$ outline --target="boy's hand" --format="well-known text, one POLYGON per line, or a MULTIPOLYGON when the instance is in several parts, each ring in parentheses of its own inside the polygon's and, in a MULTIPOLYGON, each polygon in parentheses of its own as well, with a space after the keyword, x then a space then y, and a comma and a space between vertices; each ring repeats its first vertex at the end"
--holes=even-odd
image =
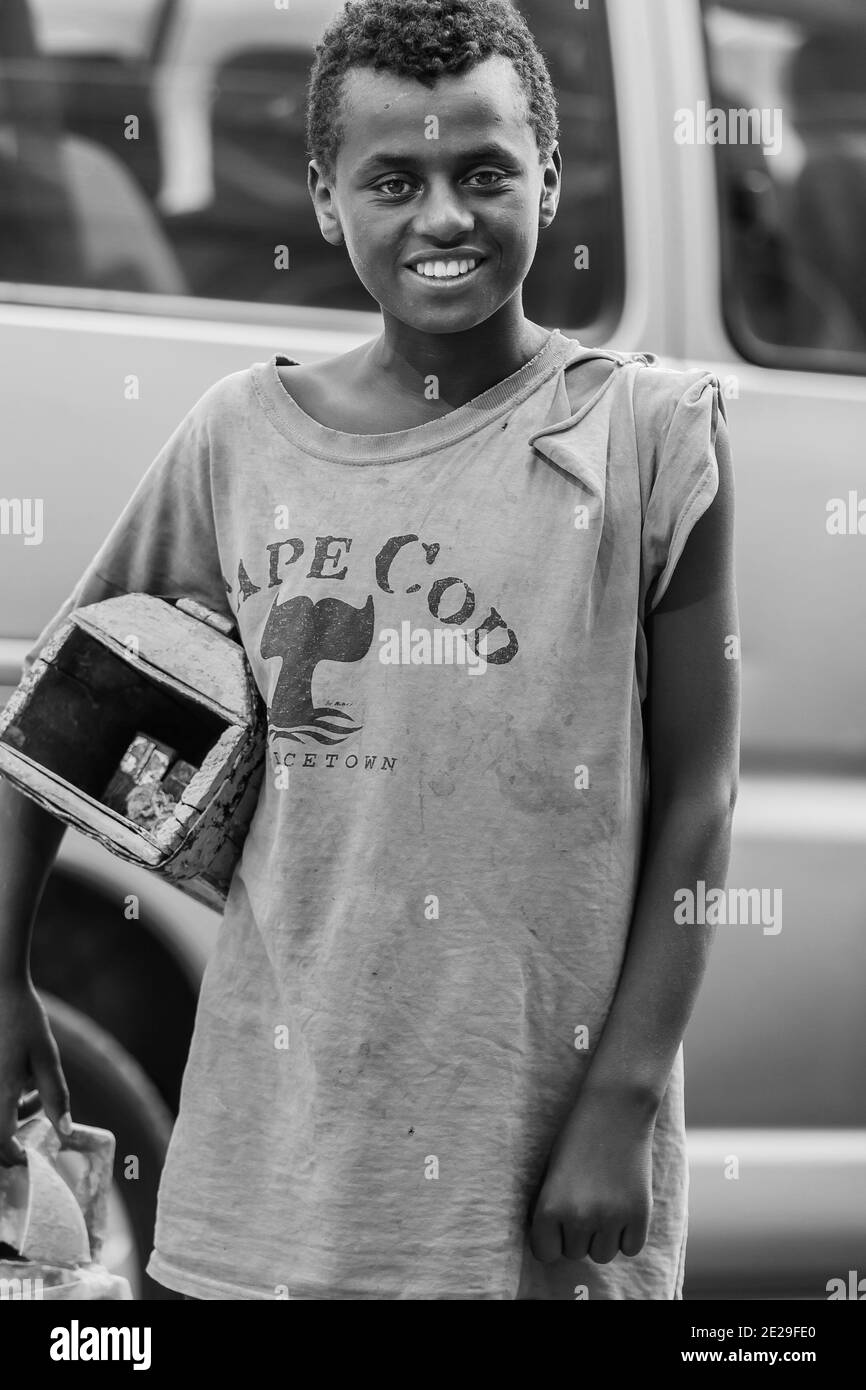
POLYGON ((652 1142, 656 1113, 628 1100, 614 1101, 588 1096, 578 1102, 555 1143, 532 1215, 530 1245, 534 1257, 546 1264, 561 1258, 576 1259, 588 1257, 597 1263, 608 1263, 620 1251, 629 1257, 638 1254, 646 1242, 652 1209, 652 1142))
POLYGON ((19 1097, 31 1078, 39 1092, 46 1114, 59 1132, 64 1132, 64 1122, 69 1125, 69 1096, 57 1048, 44 1007, 29 977, 0 980, 0 1164, 6 1167, 26 1162, 23 1147, 15 1136, 19 1097))

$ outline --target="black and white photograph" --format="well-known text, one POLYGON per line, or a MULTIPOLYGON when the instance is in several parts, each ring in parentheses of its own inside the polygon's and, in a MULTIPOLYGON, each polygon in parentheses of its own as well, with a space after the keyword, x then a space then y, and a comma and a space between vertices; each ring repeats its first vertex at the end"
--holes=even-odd
MULTIPOLYGON (((159 1376, 169 1342, 204 1316, 135 1309, 137 1302, 688 1302, 640 1328, 665 1342, 666 1362, 829 1363, 848 1321, 804 1306, 866 1297, 866 0, 0 0, 0 1302, 82 1303, 40 1316, 34 1365, 121 1360, 159 1376)), ((581 1332, 627 1339, 634 1322, 579 1308, 581 1332)), ((20 1338, 27 1317, 7 1308, 0 1327, 20 1338)), ((311 1326, 286 1312, 263 1336, 311 1326)))

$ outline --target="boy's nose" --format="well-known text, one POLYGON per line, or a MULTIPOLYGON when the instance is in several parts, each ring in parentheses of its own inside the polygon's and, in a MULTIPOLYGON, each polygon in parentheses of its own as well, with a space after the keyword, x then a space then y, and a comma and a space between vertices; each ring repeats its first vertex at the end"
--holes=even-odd
POLYGON ((432 182, 421 202, 415 221, 415 231, 419 239, 427 235, 445 241, 453 240, 459 235, 474 228, 475 222, 474 216, 462 201, 460 194, 448 182, 432 182))

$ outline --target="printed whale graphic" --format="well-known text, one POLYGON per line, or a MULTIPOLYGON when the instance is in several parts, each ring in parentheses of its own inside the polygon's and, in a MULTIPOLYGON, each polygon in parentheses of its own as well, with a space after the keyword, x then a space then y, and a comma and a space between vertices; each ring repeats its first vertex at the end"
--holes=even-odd
POLYGON ((281 658, 282 666, 268 711, 269 739, 283 736, 302 743, 306 737, 323 744, 337 744, 360 729, 345 712, 333 707, 313 707, 312 680, 316 665, 323 660, 353 662, 362 659, 370 649, 374 630, 374 596, 369 596, 363 608, 358 608, 331 596, 315 602, 308 595, 298 595, 281 603, 275 598, 265 624, 259 651, 263 658, 281 658))

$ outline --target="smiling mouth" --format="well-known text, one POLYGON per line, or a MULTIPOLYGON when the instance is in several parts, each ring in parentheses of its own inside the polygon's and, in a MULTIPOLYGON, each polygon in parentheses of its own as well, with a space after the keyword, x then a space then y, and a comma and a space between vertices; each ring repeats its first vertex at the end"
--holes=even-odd
POLYGON ((413 278, 426 285, 432 285, 438 288, 462 284, 472 279, 486 258, 462 258, 458 259, 428 261, 405 267, 413 278))

